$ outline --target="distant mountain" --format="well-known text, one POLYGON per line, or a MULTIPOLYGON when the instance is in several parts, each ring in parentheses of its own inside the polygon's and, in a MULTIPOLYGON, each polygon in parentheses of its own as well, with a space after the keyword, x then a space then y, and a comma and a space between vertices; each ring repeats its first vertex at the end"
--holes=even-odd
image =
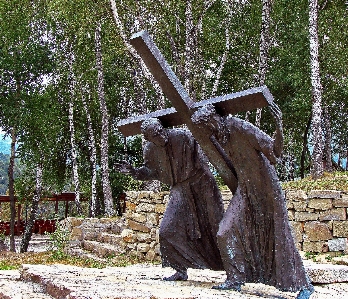
POLYGON ((0 153, 9 154, 10 154, 10 138, 5 138, 4 140, 4 134, 2 133, 0 133, 0 153))

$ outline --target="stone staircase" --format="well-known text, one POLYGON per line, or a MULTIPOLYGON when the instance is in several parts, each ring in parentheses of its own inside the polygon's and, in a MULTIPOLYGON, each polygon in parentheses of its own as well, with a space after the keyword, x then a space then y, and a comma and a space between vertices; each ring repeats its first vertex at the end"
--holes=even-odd
POLYGON ((159 261, 159 245, 155 240, 157 234, 145 233, 141 231, 136 231, 129 228, 128 221, 123 218, 115 219, 104 218, 100 219, 89 218, 85 219, 73 218, 67 218, 65 223, 61 224, 70 232, 70 240, 67 252, 72 255, 93 258, 97 260, 110 258, 121 255, 127 255, 138 258, 140 260, 155 261, 159 261))

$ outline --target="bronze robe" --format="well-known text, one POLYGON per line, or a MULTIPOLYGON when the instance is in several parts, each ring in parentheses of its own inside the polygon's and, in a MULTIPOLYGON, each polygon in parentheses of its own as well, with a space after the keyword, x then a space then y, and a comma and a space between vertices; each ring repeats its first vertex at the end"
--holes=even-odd
POLYGON ((163 147, 158 146, 151 142, 147 143, 144 149, 144 167, 138 168, 136 178, 142 180, 149 180, 156 179, 171 186, 168 204, 161 223, 159 233, 161 257, 163 266, 169 266, 177 270, 192 268, 207 268, 215 270, 222 270, 223 268, 216 238, 219 224, 223 216, 223 205, 220 192, 213 176, 209 169, 207 161, 198 144, 189 131, 180 129, 167 129, 168 135, 168 143, 163 147))
POLYGON ((285 200, 274 166, 276 159, 273 148, 274 140, 258 128, 249 123, 234 117, 225 119, 225 127, 228 133, 224 140, 219 140, 234 166, 236 170, 238 179, 238 187, 226 211, 218 232, 218 242, 225 269, 230 280, 239 283, 251 282, 268 284, 276 287, 281 290, 294 292, 308 287, 309 282, 303 266, 302 260, 295 246, 289 223, 285 200))

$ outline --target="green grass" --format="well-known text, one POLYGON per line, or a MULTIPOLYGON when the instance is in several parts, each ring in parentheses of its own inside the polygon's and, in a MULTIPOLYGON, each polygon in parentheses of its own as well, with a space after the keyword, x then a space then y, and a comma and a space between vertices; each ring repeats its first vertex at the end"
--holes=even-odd
POLYGON ((102 261, 96 260, 89 258, 78 257, 65 254, 59 251, 47 251, 45 252, 36 253, 32 252, 22 253, 4 252, 0 252, 0 270, 8 270, 19 269, 22 264, 45 264, 43 265, 57 264, 57 263, 77 266, 91 268, 120 267, 122 267, 130 265, 145 262, 135 257, 131 257, 124 255, 113 256, 105 259, 102 261))
POLYGON ((303 179, 299 180, 282 183, 282 189, 291 189, 302 190, 307 192, 313 190, 331 190, 348 191, 348 172, 334 172, 332 173, 324 173, 323 177, 319 179, 314 180, 309 176, 303 179))

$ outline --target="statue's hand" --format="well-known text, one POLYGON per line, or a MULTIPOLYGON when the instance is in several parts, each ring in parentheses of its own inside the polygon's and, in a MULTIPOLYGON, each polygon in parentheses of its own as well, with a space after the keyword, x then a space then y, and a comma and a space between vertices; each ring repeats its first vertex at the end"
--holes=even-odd
POLYGON ((114 166, 115 170, 123 174, 132 175, 134 174, 135 170, 131 164, 129 162, 125 161, 120 161, 114 164, 114 166))

